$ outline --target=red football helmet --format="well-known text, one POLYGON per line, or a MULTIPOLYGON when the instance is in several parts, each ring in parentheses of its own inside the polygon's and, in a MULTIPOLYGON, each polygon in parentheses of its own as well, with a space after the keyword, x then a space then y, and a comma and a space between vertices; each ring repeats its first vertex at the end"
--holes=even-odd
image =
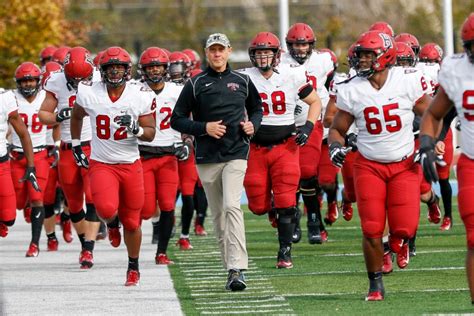
POLYGON ((182 52, 187 55, 190 59, 192 63, 193 69, 200 69, 201 65, 201 58, 197 52, 195 50, 191 49, 184 49, 182 52))
POLYGON ((70 47, 66 46, 62 46, 58 48, 54 53, 51 60, 60 64, 60 65, 64 65, 64 60, 66 57, 66 56, 70 49, 70 47))
POLYGON ((17 88, 20 93, 25 97, 30 97, 36 95, 39 90, 40 86, 41 78, 41 71, 39 67, 35 64, 31 62, 24 62, 18 66, 15 72, 15 80, 17 84, 17 88), (36 80, 36 83, 31 85, 29 83, 27 86, 23 85, 21 81, 30 80, 32 79, 36 80))
POLYGON ((355 59, 356 69, 358 76, 365 77, 370 77, 373 73, 381 71, 394 65, 396 60, 396 54, 397 52, 392 37, 384 33, 377 31, 368 31, 359 36, 359 37, 355 44, 354 52, 356 56, 355 59), (369 68, 361 69, 360 60, 360 52, 370 52, 374 53, 374 58, 369 68))
POLYGON ((250 43, 248 50, 249 55, 253 66, 265 72, 276 67, 280 61, 281 50, 280 46, 280 42, 277 36, 272 33, 268 32, 260 32, 254 37, 250 43), (256 55, 256 50, 269 50, 273 51, 273 55, 256 55), (258 58, 260 62, 260 66, 257 60, 258 58))
POLYGON ((142 54, 139 61, 138 66, 138 72, 141 76, 144 81, 148 81, 155 84, 161 82, 166 75, 169 64, 169 59, 167 54, 161 49, 157 47, 150 47, 145 50, 142 54), (164 71, 157 73, 151 73, 147 72, 147 67, 156 65, 164 67, 164 71))
POLYGON ((464 22, 461 31, 461 36, 463 43, 464 48, 467 55, 471 63, 474 63, 474 54, 472 50, 472 46, 474 43, 474 13, 471 13, 468 17, 464 22))
POLYGON ((58 72, 62 70, 62 69, 61 65, 55 62, 51 61, 50 61, 46 63, 43 68, 42 73, 41 85, 44 86, 45 83, 48 78, 50 77, 51 73, 58 72))
POLYGON ((99 63, 101 76, 103 81, 108 85, 115 88, 119 87, 125 84, 131 77, 131 71, 132 65, 131 58, 128 52, 124 49, 120 47, 110 47, 104 51, 100 58, 99 63), (108 71, 109 67, 114 65, 121 65, 125 66, 125 72, 120 76, 119 70, 108 71))
POLYGON ((162 48, 161 49, 167 54, 168 58, 170 58, 168 57, 172 54, 171 53, 168 49, 162 48))
POLYGON ((331 49, 327 48, 322 48, 318 50, 321 52, 326 52, 330 54, 331 56, 331 60, 333 61, 334 69, 335 71, 338 67, 338 59, 336 55, 331 49))
POLYGON ((370 26, 369 31, 378 31, 386 34, 392 37, 396 36, 395 35, 394 31, 391 25, 386 22, 383 21, 379 21, 374 23, 370 26))
POLYGON ((420 51, 419 55, 419 59, 421 62, 434 63, 441 63, 443 56, 443 51, 441 47, 435 43, 428 43, 424 45, 423 45, 420 51))
POLYGON ((187 55, 179 51, 175 51, 169 55, 169 59, 170 63, 168 72, 170 80, 176 83, 183 83, 190 75, 191 65, 191 61, 187 55))
POLYGON ((403 42, 397 42, 395 43, 397 50, 396 65, 399 66, 405 67, 406 66, 410 67, 414 67, 416 62, 415 54, 409 45, 403 42))
POLYGON ((93 59, 93 63, 96 68, 99 68, 99 62, 100 58, 104 51, 99 51, 93 59))
POLYGON ((288 48, 290 54, 298 63, 303 64, 310 56, 313 50, 316 39, 313 31, 310 26, 304 23, 296 23, 290 27, 286 37, 287 48, 288 48), (309 47, 308 51, 304 51, 296 49, 294 49, 293 44, 304 44, 309 43, 309 47))
POLYGON ((413 35, 409 33, 401 33, 395 37, 395 42, 404 42, 410 46, 415 54, 415 56, 418 56, 420 50, 420 46, 417 38, 413 35))
POLYGON ((355 49, 356 43, 352 43, 348 50, 347 59, 350 67, 354 69, 355 69, 356 63, 357 59, 356 61, 355 49))
POLYGON ((78 85, 80 81, 85 80, 91 80, 94 68, 93 62, 90 56, 90 52, 86 49, 82 47, 78 46, 71 49, 66 56, 64 63, 64 73, 66 77, 68 84, 72 89, 77 90, 78 85))
POLYGON ((41 66, 43 66, 48 62, 52 60, 53 56, 53 55, 57 49, 55 46, 48 46, 41 50, 40 55, 40 62, 41 66))

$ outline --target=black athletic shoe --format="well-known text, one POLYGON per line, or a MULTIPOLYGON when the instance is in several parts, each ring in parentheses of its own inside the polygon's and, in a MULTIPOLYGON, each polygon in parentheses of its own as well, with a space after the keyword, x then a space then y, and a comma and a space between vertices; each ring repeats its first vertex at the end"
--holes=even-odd
POLYGON ((228 279, 225 288, 227 289, 225 290, 236 291, 243 291, 246 287, 245 279, 244 275, 240 270, 236 269, 230 269, 228 275, 228 279))
POLYGON ((308 240, 310 244, 322 244, 323 240, 323 238, 322 238, 319 226, 315 223, 308 222, 310 223, 307 224, 308 230, 308 240))

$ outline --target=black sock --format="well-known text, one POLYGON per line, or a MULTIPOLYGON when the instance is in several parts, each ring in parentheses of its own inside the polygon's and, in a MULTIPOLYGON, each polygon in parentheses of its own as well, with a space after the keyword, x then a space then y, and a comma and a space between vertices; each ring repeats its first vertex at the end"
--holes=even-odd
POLYGON ((173 225, 174 210, 172 211, 161 211, 161 213, 159 223, 159 239, 157 249, 157 254, 164 253, 166 253, 170 238, 173 225))
POLYGON ((284 214, 278 213, 277 217, 278 229, 278 236, 279 240, 280 248, 291 247, 292 243, 292 238, 294 231, 296 223, 296 218, 295 214, 284 214))
POLYGON ((106 224, 108 228, 119 228, 119 222, 120 224, 119 219, 117 215, 114 220, 113 220, 109 223, 106 224))
POLYGON ((208 206, 207 200, 203 187, 201 187, 197 185, 195 188, 195 193, 193 197, 194 199, 194 206, 196 210, 197 216, 196 220, 197 224, 203 226, 206 215, 206 211, 208 206))
POLYGON ((138 271, 139 269, 139 261, 138 263, 139 258, 133 258, 129 257, 128 266, 128 270, 133 270, 138 271))
POLYGON ((81 244, 81 248, 84 248, 85 239, 85 235, 84 233, 82 234, 78 234, 79 239, 81 244))
POLYGON ((330 190, 325 190, 325 192, 327 196, 327 203, 329 204, 333 202, 337 201, 337 182, 334 187, 335 188, 328 189, 330 190))
POLYGON ((370 291, 376 291, 378 290, 384 292, 384 290, 382 278, 382 272, 380 271, 376 272, 368 272, 369 284, 370 291))
POLYGON ((391 251, 390 248, 388 240, 387 242, 383 242, 383 245, 384 253, 387 253, 391 251))
POLYGON ((189 235, 189 232, 193 215, 194 211, 194 207, 193 196, 187 195, 182 195, 182 203, 183 201, 181 212, 181 224, 182 228, 181 233, 184 235, 189 235))
POLYGON ((321 219, 320 207, 317 195, 315 195, 307 196, 303 195, 303 200, 306 207, 308 219, 308 223, 313 223, 318 226, 320 225, 321 219))
POLYGON ((45 212, 43 205, 39 207, 32 207, 31 216, 30 214, 31 225, 32 237, 31 242, 36 244, 37 246, 39 243, 43 224, 44 220, 45 212))
POLYGON ((51 232, 53 233, 47 234, 47 238, 50 239, 57 239, 56 234, 55 236, 55 232, 51 232))
POLYGON ((60 216, 61 217, 61 221, 64 222, 70 220, 70 215, 65 213, 66 212, 62 212, 60 216))
POLYGON ((88 251, 93 252, 95 244, 95 241, 93 240, 84 240, 83 247, 83 249, 88 251))
POLYGON ((416 238, 416 231, 414 235, 414 236, 408 240, 409 246, 410 250, 411 249, 415 246, 416 238))
POLYGON ((433 204, 437 202, 437 198, 436 194, 432 191, 431 192, 431 196, 430 198, 426 203, 429 207, 433 205, 433 204))
POLYGON ((440 189, 444 207, 445 214, 444 215, 451 218, 452 216, 452 189, 450 184, 449 179, 440 179, 439 181, 440 189))

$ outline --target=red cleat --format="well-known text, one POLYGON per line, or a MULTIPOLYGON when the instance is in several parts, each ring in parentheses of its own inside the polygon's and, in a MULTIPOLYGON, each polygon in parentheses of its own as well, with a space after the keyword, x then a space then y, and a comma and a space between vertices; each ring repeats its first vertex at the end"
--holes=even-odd
POLYGON ((70 243, 73 241, 72 228, 71 221, 70 220, 66 220, 66 221, 61 222, 63 238, 66 243, 70 243))
POLYGON ((383 262, 382 273, 384 274, 388 274, 392 272, 393 271, 392 254, 389 250, 388 252, 385 252, 383 258, 383 262))
POLYGON ((80 254, 79 262, 81 266, 80 269, 88 269, 92 268, 93 264, 93 253, 90 251, 86 250, 82 250, 80 254))
POLYGON ((406 268, 409 262, 409 256, 410 258, 409 251, 409 247, 408 243, 404 243, 400 251, 400 252, 397 253, 397 265, 398 265, 400 269, 402 269, 406 268))
POLYGON ((404 244, 404 240, 400 238, 390 235, 388 240, 390 249, 395 253, 399 253, 401 250, 404 244))
POLYGON ((350 221, 352 219, 353 215, 353 210, 352 203, 343 201, 342 205, 342 209, 343 217, 346 221, 350 221))
POLYGON ((365 299, 365 301, 382 301, 384 300, 384 296, 382 292, 383 291, 376 290, 378 291, 373 291, 369 292, 365 299))
POLYGON ((324 222, 329 225, 331 225, 338 219, 339 213, 337 204, 335 201, 328 204, 328 209, 325 219, 324 217, 324 222))
POLYGON ((1 237, 5 238, 8 234, 8 225, 7 227, 4 223, 0 223, 0 237, 1 237))
POLYGON ((58 249, 58 242, 57 238, 48 238, 47 245, 47 251, 51 252, 52 251, 57 251, 58 249))
POLYGON ((445 231, 447 231, 451 229, 452 225, 452 219, 450 217, 444 216, 443 219, 442 223, 440 227, 440 230, 445 231))
POLYGON ((286 261, 282 259, 277 262, 276 268, 281 269, 289 269, 293 268, 293 264, 291 260, 291 259, 286 261))
POLYGON ((31 211, 32 211, 31 207, 28 206, 24 208, 23 211, 24 218, 26 223, 31 223, 31 211))
POLYGON ((320 232, 322 241, 323 243, 328 241, 328 232, 325 230, 321 230, 320 232))
POLYGON ((439 206, 439 199, 436 195, 435 198, 435 202, 431 205, 428 208, 428 221, 432 223, 437 224, 440 222, 441 218, 441 212, 439 206))
POLYGON ((39 249, 38 245, 34 244, 35 243, 30 243, 29 247, 26 253, 26 257, 37 257, 39 254, 39 249))
POLYGON ((119 227, 113 228, 109 228, 108 226, 108 237, 111 245, 116 248, 120 246, 121 242, 121 236, 120 229, 119 227))
POLYGON ((174 261, 170 260, 167 256, 167 255, 163 253, 159 253, 155 258, 155 263, 158 265, 167 265, 174 264, 174 261))
POLYGON ((202 225, 196 224, 194 229, 195 235, 200 236, 207 236, 207 233, 202 225))
POLYGON ((189 238, 181 238, 177 241, 176 246, 177 244, 180 248, 180 250, 189 250, 193 249, 193 247, 190 242, 189 238))
POLYGON ((139 271, 135 270, 128 270, 127 272, 125 286, 137 286, 139 285, 140 275, 139 271))

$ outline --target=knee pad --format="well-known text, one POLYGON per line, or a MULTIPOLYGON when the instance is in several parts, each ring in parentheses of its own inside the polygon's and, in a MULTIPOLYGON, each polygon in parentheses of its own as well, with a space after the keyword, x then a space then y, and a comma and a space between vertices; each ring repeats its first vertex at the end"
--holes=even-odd
POLYGON ((369 221, 371 222, 366 222, 362 223, 362 228, 364 237, 369 238, 382 238, 385 224, 384 222, 381 226, 380 223, 373 221, 369 221))
POLYGON ((7 221, 3 221, 4 224, 9 227, 13 226, 16 220, 17 219, 12 219, 14 220, 7 221))
POLYGON ((277 221, 283 223, 296 223, 297 219, 297 215, 298 211, 297 211, 296 207, 291 207, 289 208, 277 208, 276 211, 278 216, 277 217, 277 221))
POLYGON ((97 214, 95 206, 92 204, 86 204, 87 212, 85 216, 85 219, 90 222, 99 222, 100 220, 97 214))
POLYGON ((70 218, 73 223, 77 223, 84 219, 85 217, 85 213, 83 209, 82 208, 79 212, 75 213, 70 212, 70 218))
POLYGON ((54 216, 54 204, 49 204, 51 205, 44 205, 45 213, 45 219, 52 218, 50 217, 54 216))
POLYGON ((302 179, 300 180, 300 184, 299 189, 300 187, 300 193, 304 196, 312 196, 316 195, 316 189, 318 186, 317 181, 315 177, 310 177, 312 178, 302 179))

